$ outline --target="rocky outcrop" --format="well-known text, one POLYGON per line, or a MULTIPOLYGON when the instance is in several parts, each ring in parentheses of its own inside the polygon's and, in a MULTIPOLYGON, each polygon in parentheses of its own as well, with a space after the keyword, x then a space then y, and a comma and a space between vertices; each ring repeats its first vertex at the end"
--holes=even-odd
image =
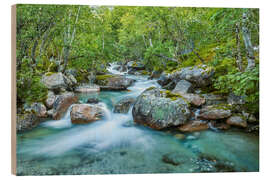
POLYGON ((56 97, 53 91, 48 91, 47 98, 45 101, 45 104, 49 109, 52 108, 55 101, 56 97))
POLYGON ((135 101, 135 99, 130 97, 122 99, 121 100, 117 102, 114 106, 114 108, 113 112, 116 113, 128 113, 128 112, 130 108, 133 104, 135 101))
POLYGON ((94 85, 88 84, 83 84, 81 85, 77 87, 76 87, 74 91, 80 93, 97 92, 101 91, 100 90, 100 87, 98 85, 92 84, 94 85))
POLYGON ((96 121, 101 119, 102 115, 102 109, 96 105, 82 104, 74 104, 72 107, 70 114, 72 124, 84 124, 96 121))
POLYGON ((199 121, 195 120, 197 121, 191 121, 186 124, 183 125, 179 127, 179 130, 183 132, 192 132, 206 130, 208 129, 208 123, 205 121, 199 121))
POLYGON ((135 82, 135 80, 118 75, 98 75, 95 82, 98 86, 99 85, 101 90, 125 90, 135 82))
POLYGON ((232 116, 226 120, 226 123, 230 125, 239 127, 246 128, 247 126, 247 122, 244 117, 237 115, 233 115, 235 116, 232 116))
POLYGON ((58 120, 62 117, 62 115, 66 112, 70 105, 75 103, 79 100, 78 99, 74 94, 75 93, 67 92, 60 95, 57 95, 56 99, 53 105, 53 119, 58 120))
POLYGON ((192 84, 189 82, 185 80, 180 80, 176 85, 172 92, 175 93, 191 93, 192 91, 192 84))
POLYGON ((212 106, 206 106, 201 109, 199 114, 198 117, 199 118, 205 119, 208 120, 215 120, 222 119, 230 117, 232 113, 231 114, 230 106, 226 105, 214 105, 212 106))
POLYGON ((65 79, 64 75, 60 72, 56 73, 49 73, 51 72, 44 74, 41 81, 48 89, 53 90, 57 90, 62 88, 66 89, 67 88, 67 84, 65 83, 65 79))
POLYGON ((88 98, 87 103, 94 104, 95 104, 99 103, 99 99, 94 97, 95 98, 88 98))
POLYGON ((170 79, 176 83, 180 81, 181 80, 185 80, 191 82, 196 87, 203 87, 208 85, 211 84, 211 79, 214 73, 213 69, 204 65, 200 66, 190 67, 183 68, 180 70, 173 73, 169 76, 169 80, 170 79))
POLYGON ((173 126, 177 126, 186 123, 190 115, 189 106, 187 102, 181 97, 174 98, 170 95, 169 95, 157 88, 152 87, 144 91, 137 99, 133 107, 132 112, 133 118, 136 123, 148 126, 154 129, 161 129, 173 126))

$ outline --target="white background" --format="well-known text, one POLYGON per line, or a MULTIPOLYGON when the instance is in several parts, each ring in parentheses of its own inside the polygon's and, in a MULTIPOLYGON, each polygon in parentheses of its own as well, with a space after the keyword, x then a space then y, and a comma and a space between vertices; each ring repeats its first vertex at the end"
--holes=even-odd
POLYGON ((162 179, 201 179, 213 179, 218 180, 227 179, 258 179, 269 179, 270 171, 269 157, 270 151, 269 145, 270 143, 270 138, 269 134, 270 130, 269 106, 270 100, 269 94, 270 94, 270 55, 270 40, 269 36, 270 32, 269 24, 270 20, 270 3, 266 0, 1 0, 0 9, 1 26, 0 29, 1 33, 0 44, 1 44, 0 51, 0 88, 1 92, 0 105, 1 103, 0 112, 0 139, 0 180, 13 179, 57 179, 55 178, 69 180, 76 178, 81 179, 116 179, 118 180, 127 179, 131 180, 136 179, 153 179, 157 180, 162 179), (11 174, 11 91, 11 5, 21 3, 38 3, 36 2, 46 4, 85 4, 108 5, 146 5, 169 6, 209 7, 253 7, 260 8, 260 92, 260 173, 227 173, 181 174, 164 174, 130 175, 108 175, 74 176, 43 176, 29 177, 31 176, 17 177, 11 174))

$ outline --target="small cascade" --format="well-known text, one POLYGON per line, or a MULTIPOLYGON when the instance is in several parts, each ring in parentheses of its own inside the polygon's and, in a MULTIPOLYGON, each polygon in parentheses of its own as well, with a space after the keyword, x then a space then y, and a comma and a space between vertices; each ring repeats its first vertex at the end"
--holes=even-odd
POLYGON ((127 73, 128 72, 121 72, 115 69, 121 66, 115 63, 110 63, 110 65, 107 69, 110 73, 119 75, 123 75, 127 73))
POLYGON ((71 105, 68 109, 64 116, 59 120, 55 120, 47 121, 41 124, 42 126, 55 128, 57 129, 64 128, 68 128, 72 126, 72 124, 70 118, 70 112, 72 108, 73 105, 71 105))
POLYGON ((198 116, 200 113, 200 109, 197 109, 194 114, 195 116, 194 115, 195 120, 198 120, 198 116))
POLYGON ((219 130, 213 126, 211 122, 209 122, 208 125, 209 129, 210 129, 216 132, 219 132, 219 130))

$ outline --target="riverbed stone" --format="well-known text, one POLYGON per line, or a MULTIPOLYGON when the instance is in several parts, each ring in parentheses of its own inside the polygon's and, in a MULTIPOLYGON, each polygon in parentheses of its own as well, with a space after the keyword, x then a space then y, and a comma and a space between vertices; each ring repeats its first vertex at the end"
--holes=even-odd
POLYGON ((211 78, 213 77, 214 73, 214 72, 213 68, 209 67, 205 66, 207 65, 202 65, 200 66, 188 67, 180 69, 179 71, 176 71, 169 76, 170 79, 177 83, 178 82, 181 80, 185 80, 190 82, 196 87, 204 87, 212 83, 211 78))
POLYGON ((163 154, 162 161, 165 163, 170 164, 176 166, 180 165, 188 161, 190 161, 190 159, 184 155, 178 152, 171 152, 173 153, 168 153, 164 155, 163 154))
POLYGON ((95 105, 83 104, 74 104, 71 109, 70 116, 71 118, 71 122, 74 124, 84 124, 96 121, 101 119, 102 115, 102 110, 99 106, 95 105))
POLYGON ((70 105, 76 103, 78 100, 78 98, 74 93, 70 92, 65 92, 65 93, 58 95, 57 96, 55 101, 53 105, 53 119, 58 120, 62 117, 65 112, 66 112, 70 105))
POLYGON ((135 123, 145 125, 150 127, 154 129, 162 129, 167 128, 173 126, 177 126, 186 123, 186 122, 190 116, 189 104, 186 100, 176 95, 176 98, 170 96, 159 88, 152 87, 147 89, 137 98, 132 110, 133 119, 135 123))
POLYGON ((235 116, 232 116, 226 120, 226 123, 230 125, 239 127, 246 128, 247 126, 247 122, 242 116, 238 115, 233 115, 235 116))
POLYGON ((223 104, 225 105, 218 105, 206 106, 201 109, 199 114, 198 117, 199 118, 205 119, 208 120, 215 120, 227 118, 231 116, 231 110, 229 105, 223 104))
POLYGON ((204 105, 206 101, 204 97, 200 95, 191 93, 180 93, 182 92, 178 93, 179 94, 184 98, 191 104, 194 106, 198 107, 203 105, 203 103, 204 105))
POLYGON ((127 78, 123 76, 117 75, 112 75, 106 74, 108 75, 100 75, 96 76, 96 78, 95 83, 100 86, 100 89, 103 90, 125 90, 135 82, 135 80, 130 78, 127 78))
POLYGON ((168 75, 163 72, 160 76, 158 80, 157 79, 158 85, 159 83, 162 87, 165 86, 171 82, 171 80, 168 75))
POLYGON ((114 105, 114 109, 113 112, 116 113, 128 113, 128 112, 130 108, 134 103, 135 102, 135 98, 129 97, 122 99, 119 101, 114 105))
POLYGON ((145 67, 142 63, 134 61, 130 61, 127 63, 127 67, 130 71, 131 69, 134 70, 144 70, 145 68, 145 67))
POLYGON ((191 121, 186 124, 183 125, 179 127, 179 130, 183 132, 192 132, 206 130, 208 129, 208 123, 205 121, 199 121, 195 120, 197 121, 191 121))
POLYGON ((202 94, 200 95, 204 97, 206 101, 205 105, 212 105, 225 104, 226 102, 226 97, 218 94, 208 93, 206 94, 202 94))

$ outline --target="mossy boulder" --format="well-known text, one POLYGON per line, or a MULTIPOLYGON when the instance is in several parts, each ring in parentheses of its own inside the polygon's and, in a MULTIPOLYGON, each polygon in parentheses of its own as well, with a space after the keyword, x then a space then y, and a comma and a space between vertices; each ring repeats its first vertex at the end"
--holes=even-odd
POLYGON ((234 115, 230 117, 226 120, 227 125, 228 124, 234 126, 245 128, 247 127, 247 122, 245 118, 246 117, 244 117, 241 115, 234 115))
POLYGON ((125 90, 131 85, 135 82, 135 80, 118 75, 113 75, 107 74, 105 75, 97 75, 96 78, 95 83, 100 86, 100 89, 103 90, 125 90))
POLYGON ((40 119, 33 113, 27 113, 23 114, 17 114, 16 119, 16 128, 17 132, 21 132, 22 131, 31 129, 35 127, 40 123, 40 119))
POLYGON ((145 125, 150 127, 154 129, 162 129, 183 124, 187 121, 190 115, 189 105, 181 96, 172 94, 168 92, 167 93, 157 88, 151 87, 146 90, 137 98, 132 110, 133 119, 135 123, 145 125))
POLYGON ((201 65, 203 66, 199 66, 189 67, 183 68, 170 74, 169 79, 170 79, 176 83, 180 81, 181 80, 185 80, 191 82, 194 86, 195 87, 203 87, 207 86, 212 83, 212 78, 214 74, 214 72, 213 68, 209 67, 205 66, 207 65, 201 65))

